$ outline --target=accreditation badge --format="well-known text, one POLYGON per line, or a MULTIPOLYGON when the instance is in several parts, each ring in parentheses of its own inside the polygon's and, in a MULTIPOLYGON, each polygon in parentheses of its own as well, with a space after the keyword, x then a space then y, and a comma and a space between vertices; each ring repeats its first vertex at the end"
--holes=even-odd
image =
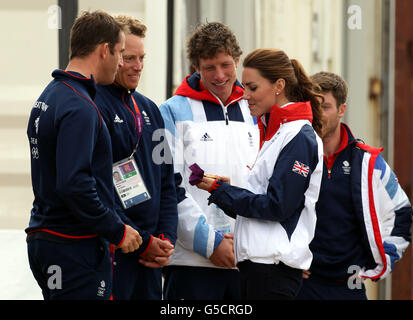
POLYGON ((128 158, 118 162, 113 165, 113 179, 115 188, 124 208, 126 209, 148 200, 151 198, 151 197, 144 183, 135 160, 132 158, 128 158))

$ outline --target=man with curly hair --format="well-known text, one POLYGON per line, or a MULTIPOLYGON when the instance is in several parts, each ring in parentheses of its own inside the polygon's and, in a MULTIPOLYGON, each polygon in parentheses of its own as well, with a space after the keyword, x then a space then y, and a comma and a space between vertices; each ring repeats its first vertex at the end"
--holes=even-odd
POLYGON ((186 299, 199 300, 240 299, 239 273, 235 266, 233 246, 234 219, 226 216, 219 207, 214 205, 208 206, 207 194, 189 183, 190 168, 195 162, 206 172, 229 176, 232 184, 243 187, 248 173, 247 165, 253 162, 258 151, 258 131, 255 118, 250 115, 248 104, 243 98, 244 90, 236 78, 236 71, 242 51, 234 34, 226 25, 218 22, 212 22, 198 26, 189 38, 187 44, 187 54, 194 72, 191 76, 186 77, 173 96, 160 107, 166 129, 170 132, 169 140, 174 158, 175 178, 178 196, 178 239, 169 265, 165 269, 164 299, 186 299))

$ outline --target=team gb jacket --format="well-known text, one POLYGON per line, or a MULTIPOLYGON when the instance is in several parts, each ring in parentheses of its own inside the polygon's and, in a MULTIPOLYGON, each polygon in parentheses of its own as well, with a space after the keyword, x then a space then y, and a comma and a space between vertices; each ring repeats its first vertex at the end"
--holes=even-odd
POLYGON ((359 276, 377 281, 389 275, 393 269, 396 262, 401 259, 411 240, 412 208, 407 196, 399 184, 396 175, 386 162, 381 155, 382 149, 372 147, 355 140, 349 128, 343 124, 345 129, 352 140, 349 147, 352 148, 351 171, 351 192, 356 215, 362 231, 362 240, 368 244, 369 254, 376 264, 372 267, 361 265, 359 276))
POLYGON ((157 159, 157 150, 168 152, 164 145, 168 146, 167 141, 160 141, 161 136, 165 136, 164 123, 158 108, 155 103, 135 90, 128 90, 116 83, 105 86, 97 85, 96 105, 99 109, 111 135, 113 160, 114 163, 129 157, 138 143, 138 147, 134 157, 140 173, 151 198, 128 209, 123 209, 119 197, 115 194, 115 202, 118 211, 124 222, 135 228, 141 236, 143 243, 134 254, 144 254, 152 242, 153 236, 168 240, 174 244, 176 240, 177 218, 177 203, 172 162, 167 159, 157 159), (137 111, 142 116, 142 133, 138 140, 137 111))
POLYGON ((168 138, 173 153, 175 173, 178 189, 178 236, 174 253, 171 258, 171 265, 183 265, 192 266, 215 267, 215 265, 208 259, 223 239, 223 233, 233 232, 234 219, 226 216, 218 206, 208 206, 208 193, 189 184, 189 177, 191 173, 189 166, 196 162, 206 173, 229 176, 233 184, 240 186, 245 186, 248 173, 248 167, 254 160, 258 151, 258 130, 255 119, 250 114, 247 102, 242 99, 244 89, 236 82, 231 96, 227 102, 222 102, 203 87, 199 74, 195 73, 185 79, 173 97, 160 106, 160 110, 165 122, 165 127, 170 134, 168 138))
POLYGON ((311 126, 312 114, 310 102, 290 103, 282 107, 274 106, 269 114, 262 116, 259 120, 262 146, 257 159, 250 172, 247 189, 243 189, 224 183, 211 193, 209 201, 218 205, 229 215, 236 218, 234 247, 236 262, 250 260, 257 263, 270 264, 282 262, 291 267, 299 269, 309 269, 312 259, 312 254, 309 245, 314 236, 316 220, 315 206, 318 199, 322 175, 323 155, 323 147, 322 142, 311 126))
POLYGON ((113 192, 111 143, 108 130, 93 100, 96 90, 94 78, 86 78, 79 73, 56 70, 51 74, 54 78, 48 85, 32 108, 27 131, 31 152, 31 168, 34 199, 29 226, 26 230, 27 234, 40 231, 67 239, 101 236, 116 245, 120 244, 124 236, 125 226, 114 209, 113 192))

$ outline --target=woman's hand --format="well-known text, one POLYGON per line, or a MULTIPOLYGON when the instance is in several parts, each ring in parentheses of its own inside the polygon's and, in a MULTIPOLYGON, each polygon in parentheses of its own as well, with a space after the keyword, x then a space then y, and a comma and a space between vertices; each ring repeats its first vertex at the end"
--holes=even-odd
POLYGON ((198 188, 207 191, 209 191, 213 185, 216 179, 218 179, 222 181, 223 182, 230 183, 230 178, 228 177, 222 176, 218 176, 204 175, 201 182, 197 186, 198 188), (215 177, 216 178, 211 178, 211 177, 215 177))
POLYGON ((210 190, 215 181, 215 179, 203 176, 202 181, 198 184, 197 185, 198 188, 203 190, 208 191, 210 190))

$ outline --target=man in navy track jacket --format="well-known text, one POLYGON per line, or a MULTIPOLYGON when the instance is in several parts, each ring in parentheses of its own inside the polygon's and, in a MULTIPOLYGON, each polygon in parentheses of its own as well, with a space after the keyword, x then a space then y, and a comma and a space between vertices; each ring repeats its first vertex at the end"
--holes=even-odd
POLYGON ((174 177, 173 166, 164 130, 164 121, 155 103, 135 90, 138 84, 143 67, 144 51, 143 39, 145 35, 146 27, 136 19, 126 16, 119 16, 115 19, 122 25, 126 34, 125 50, 123 54, 124 65, 119 69, 114 83, 104 86, 98 86, 98 92, 95 101, 108 127, 111 137, 114 163, 127 159, 132 155, 150 197, 151 198, 126 209, 121 204, 120 197, 115 193, 118 211, 125 221, 138 230, 143 240, 143 245, 135 252, 127 255, 116 251, 114 265, 114 287, 113 296, 115 300, 145 299, 156 300, 162 299, 162 280, 161 267, 169 263, 169 256, 174 252, 173 248, 177 235, 177 201, 174 177))
POLYGON ((310 269, 303 273, 303 286, 297 298, 309 300, 367 300, 363 279, 379 280, 389 275, 393 269, 395 262, 401 259, 411 240, 412 208, 406 195, 400 186, 396 176, 380 154, 382 149, 373 148, 354 138, 350 128, 341 121, 346 109, 347 85, 340 76, 327 72, 321 72, 312 76, 312 80, 320 86, 324 99, 323 109, 326 120, 323 130, 324 162, 323 177, 318 201, 316 206, 317 220, 315 235, 309 247, 313 253, 313 259, 310 269))
POLYGON ((109 299, 111 295, 112 280, 109 253, 109 242, 121 247, 123 252, 135 251, 143 241, 138 232, 124 223, 116 213, 113 200, 111 143, 108 131, 99 111, 93 101, 96 91, 95 81, 103 84, 112 82, 118 66, 122 65, 121 53, 124 47, 124 34, 116 21, 109 15, 101 11, 91 13, 86 12, 76 20, 71 31, 71 57, 66 70, 56 70, 52 73, 53 79, 40 96, 32 108, 27 130, 31 153, 31 168, 34 199, 29 226, 26 230, 30 266, 45 299, 109 299), (86 32, 88 37, 84 38, 86 32))

